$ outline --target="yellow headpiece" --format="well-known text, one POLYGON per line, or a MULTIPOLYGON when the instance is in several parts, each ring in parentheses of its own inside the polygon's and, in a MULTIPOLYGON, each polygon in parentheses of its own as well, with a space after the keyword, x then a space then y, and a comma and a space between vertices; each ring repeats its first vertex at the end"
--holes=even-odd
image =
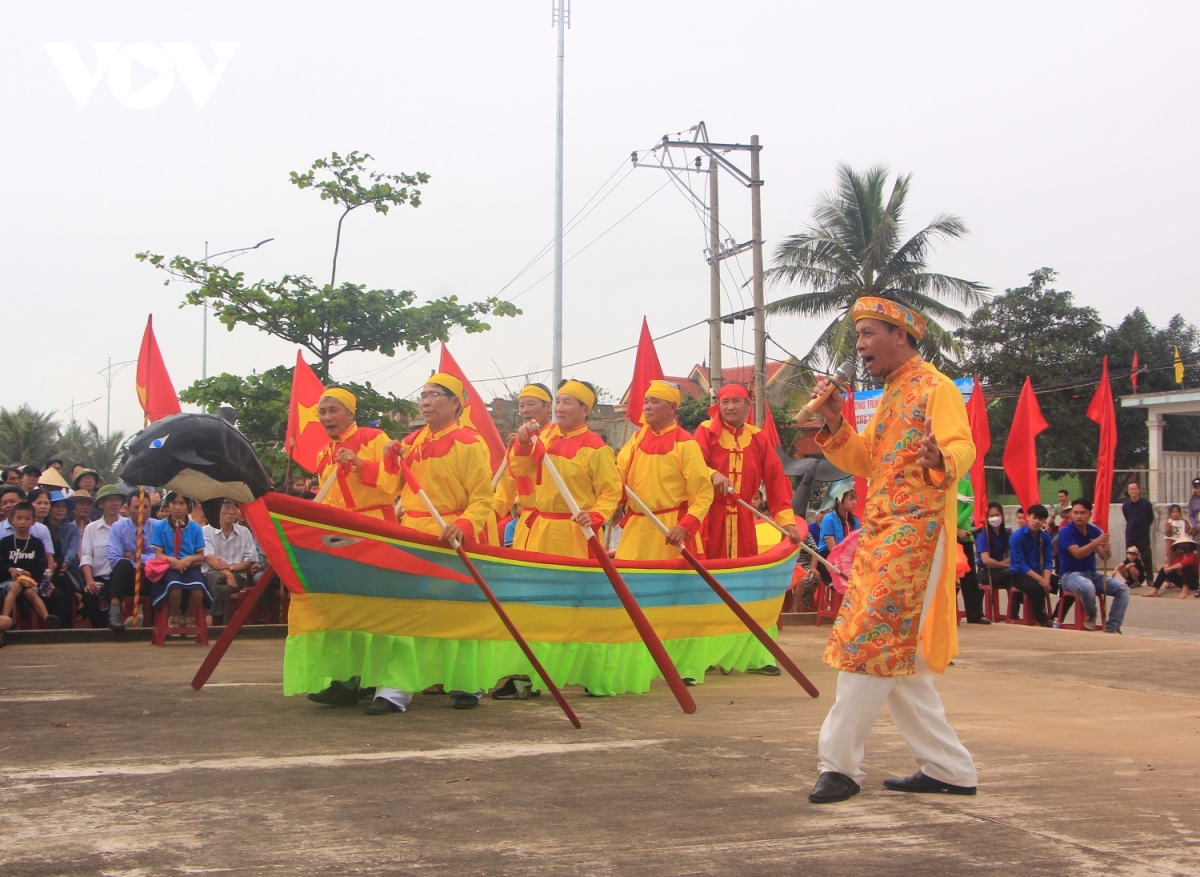
POLYGON ((855 323, 862 319, 873 319, 903 328, 919 341, 926 331, 926 320, 912 309, 892 300, 873 296, 864 296, 857 298, 851 310, 851 316, 855 323))
POLYGON ((535 384, 531 384, 524 387, 518 395, 518 398, 534 398, 542 401, 548 404, 552 404, 553 400, 548 392, 540 386, 535 384))
POLYGON ((673 403, 677 406, 681 403, 681 393, 679 389, 662 380, 652 380, 644 395, 649 396, 673 403))
POLYGON ((352 415, 356 412, 357 399, 355 395, 346 389, 338 387, 335 387, 324 390, 320 398, 331 398, 338 401, 346 407, 352 415))
POLYGON ((559 387, 558 392, 567 394, 575 398, 589 408, 589 410, 593 408, 596 400, 595 393, 580 381, 572 380, 567 380, 559 387))
POLYGON ((466 406, 466 393, 462 381, 458 378, 448 373, 440 372, 429 377, 426 382, 428 384, 435 384, 443 387, 448 390, 457 398, 461 405, 466 406))

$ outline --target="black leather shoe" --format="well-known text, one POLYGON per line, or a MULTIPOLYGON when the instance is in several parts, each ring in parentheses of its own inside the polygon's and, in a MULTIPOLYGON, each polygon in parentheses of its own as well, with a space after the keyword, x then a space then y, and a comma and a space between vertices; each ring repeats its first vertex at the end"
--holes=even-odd
POLYGON ((385 715, 402 712, 401 708, 385 698, 379 697, 374 699, 370 705, 365 710, 365 714, 375 716, 385 715))
POLYGON ((756 668, 748 668, 745 673, 775 677, 781 676, 781 671, 778 666, 772 665, 767 665, 767 666, 756 668))
POLYGON ((476 708, 479 704, 479 698, 473 695, 462 694, 454 696, 453 708, 463 710, 476 708))
POLYGON ((844 801, 859 793, 861 787, 848 776, 837 772, 825 771, 820 776, 808 797, 811 803, 830 803, 844 801))
POLYGON ((355 706, 358 701, 358 687, 350 688, 335 680, 330 686, 320 692, 307 694, 308 699, 315 703, 334 706, 355 706))
POLYGON ((957 795, 972 796, 976 794, 976 787, 957 786, 931 778, 919 771, 911 776, 903 778, 891 778, 884 780, 883 784, 888 790, 916 793, 943 793, 957 795))
POLYGON ((991 620, 985 617, 974 621, 968 620, 968 624, 975 624, 988 625, 993 624, 991 620))

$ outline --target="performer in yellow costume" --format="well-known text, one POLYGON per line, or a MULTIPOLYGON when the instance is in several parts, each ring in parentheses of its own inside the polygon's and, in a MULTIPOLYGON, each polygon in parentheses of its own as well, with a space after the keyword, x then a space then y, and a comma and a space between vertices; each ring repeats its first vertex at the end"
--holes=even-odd
POLYGON ((617 468, 622 480, 671 530, 666 538, 639 513, 631 511, 625 517, 616 559, 644 560, 675 559, 679 557, 678 547, 685 544, 697 553, 696 536, 713 500, 712 472, 705 463, 699 444, 677 423, 676 414, 681 398, 680 389, 666 381, 654 380, 648 387, 643 405, 643 425, 618 454, 617 468))
POLYGON ((349 391, 338 386, 325 391, 319 400, 318 419, 331 440, 318 459, 318 474, 322 485, 338 469, 336 483, 323 500, 325 504, 354 511, 391 521, 395 520, 393 505, 394 491, 389 486, 390 481, 385 472, 382 485, 380 479, 384 449, 390 440, 382 430, 357 426, 354 421, 356 397, 349 391))
MULTIPOLYGON (((522 547, 528 538, 528 527, 525 519, 533 507, 533 480, 527 476, 518 477, 513 470, 513 455, 517 436, 515 432, 508 437, 507 466, 495 485, 494 513, 498 522, 510 514, 515 503, 519 506, 520 513, 514 533, 513 547, 522 547)), ((550 442, 557 428, 552 420, 553 403, 548 388, 537 382, 524 387, 518 395, 518 413, 523 424, 536 424, 544 442, 550 442)), ((497 526, 498 540, 503 540, 503 534, 497 526)))
POLYGON ((402 454, 437 510, 447 522, 446 531, 442 531, 412 487, 404 481, 394 457, 385 461, 385 469, 398 487, 404 514, 400 525, 450 541, 481 542, 487 533, 486 526, 491 519, 494 496, 489 450, 476 430, 461 426, 458 419, 466 402, 462 382, 450 374, 440 373, 429 377, 419 397, 419 407, 426 424, 400 441, 389 443, 384 455, 402 454))
MULTIPOLYGON (((836 698, 818 738, 820 776, 809 797, 815 804, 844 800, 859 791, 866 740, 876 717, 885 702, 901 736, 921 768, 910 777, 885 780, 884 786, 897 791, 974 795, 978 778, 973 760, 949 724, 932 675, 943 672, 958 649, 954 554, 958 479, 968 472, 976 456, 962 396, 951 380, 920 358, 916 347, 925 330, 925 320, 903 304, 883 297, 860 297, 851 310, 857 333, 857 350, 869 374, 886 383, 875 414, 861 435, 842 419, 842 400, 835 392, 820 410, 827 424, 816 438, 830 461, 844 470, 867 478, 866 511, 846 593, 824 654, 825 662, 839 671, 836 698)), ((814 399, 828 388, 828 380, 819 380, 814 399)))
POLYGON ((526 526, 518 529, 513 548, 577 558, 589 557, 589 546, 581 528, 588 524, 598 531, 615 511, 621 499, 623 489, 613 452, 598 434, 588 429, 587 418, 595 404, 595 393, 590 384, 568 379, 558 389, 554 408, 556 424, 538 432, 539 442, 535 445, 529 423, 521 427, 511 458, 512 469, 518 480, 528 480, 532 487, 531 512, 523 518, 526 526), (566 502, 549 474, 544 471, 543 458, 548 454, 581 509, 577 518, 573 517, 566 502))

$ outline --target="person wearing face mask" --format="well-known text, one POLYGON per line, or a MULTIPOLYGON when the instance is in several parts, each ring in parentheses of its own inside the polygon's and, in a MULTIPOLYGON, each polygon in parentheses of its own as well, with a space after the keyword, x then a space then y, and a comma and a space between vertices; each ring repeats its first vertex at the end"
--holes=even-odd
POLYGON ((978 560, 978 566, 982 572, 981 578, 994 589, 1010 587, 1011 563, 1009 548, 1011 533, 1005 525, 1002 508, 999 503, 989 502, 987 509, 987 526, 977 535, 975 548, 978 560))

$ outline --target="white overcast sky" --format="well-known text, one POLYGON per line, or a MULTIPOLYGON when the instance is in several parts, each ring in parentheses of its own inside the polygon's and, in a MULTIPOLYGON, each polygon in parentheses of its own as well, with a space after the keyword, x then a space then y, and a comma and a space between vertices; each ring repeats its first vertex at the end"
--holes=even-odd
MULTIPOLYGON (((497 294, 553 234, 555 43, 550 0, 493 2, 207 3, 31 3, 8 8, 0 42, 6 188, 0 208, 1 276, 8 343, 0 405, 60 410, 102 396, 76 414, 105 426, 105 363, 134 359, 149 312, 177 389, 201 376, 200 310, 179 307, 183 290, 132 257, 139 250, 194 256, 276 239, 230 264, 253 278, 300 272, 326 279, 338 211, 288 184, 288 174, 333 151, 367 150, 383 171, 429 172, 423 206, 379 216, 359 210, 347 220, 338 279, 470 300, 497 294), (139 110, 119 102, 120 78, 104 74, 81 110, 43 44, 72 42, 88 70, 97 64, 91 43, 191 43, 209 70, 217 61, 210 43, 237 43, 234 55, 201 110, 178 75, 162 103, 139 110)), ((614 192, 566 238, 567 257, 631 214, 565 268, 565 362, 586 359, 635 342, 643 313, 656 336, 704 319, 709 305, 704 230, 686 198, 651 168, 625 175, 629 153, 703 120, 716 142, 761 137, 764 229, 768 260, 776 242, 804 225, 840 162, 914 173, 909 231, 943 210, 963 216, 972 233, 934 253, 933 267, 1004 290, 1043 265, 1112 324, 1138 304, 1160 325, 1178 310, 1197 320, 1190 276, 1194 259, 1200 6, 1192 3, 859 3, 576 0, 566 48, 566 213, 569 218, 618 169, 614 192)), ((483 335, 455 337, 450 348, 481 390, 503 392, 497 376, 550 368, 551 282, 548 255, 506 290, 526 312, 483 335)), ((250 373, 294 360, 295 347, 246 328, 229 333, 213 321, 209 331, 208 372, 250 373)), ((349 355, 336 361, 333 373, 409 396, 436 365, 436 355, 349 355)), ((706 329, 698 327, 658 343, 665 370, 681 374, 707 354, 706 329)), ((117 375, 112 390, 112 428, 134 431, 141 423, 130 366, 117 375)), ((630 378, 632 352, 567 371, 620 394, 630 378)), ((750 237, 748 196, 730 177, 722 178, 722 219, 739 242, 750 237)), ((767 327, 788 348, 803 353, 819 327, 777 317, 767 327)), ((153 83, 159 74, 134 62, 132 89, 153 83)), ((750 329, 739 323, 725 341, 750 350, 750 329)), ((749 306, 749 293, 729 283, 730 308, 749 306)), ((730 270, 737 281, 751 272, 748 253, 730 270)), ((726 350, 726 365, 748 359, 726 350)))

